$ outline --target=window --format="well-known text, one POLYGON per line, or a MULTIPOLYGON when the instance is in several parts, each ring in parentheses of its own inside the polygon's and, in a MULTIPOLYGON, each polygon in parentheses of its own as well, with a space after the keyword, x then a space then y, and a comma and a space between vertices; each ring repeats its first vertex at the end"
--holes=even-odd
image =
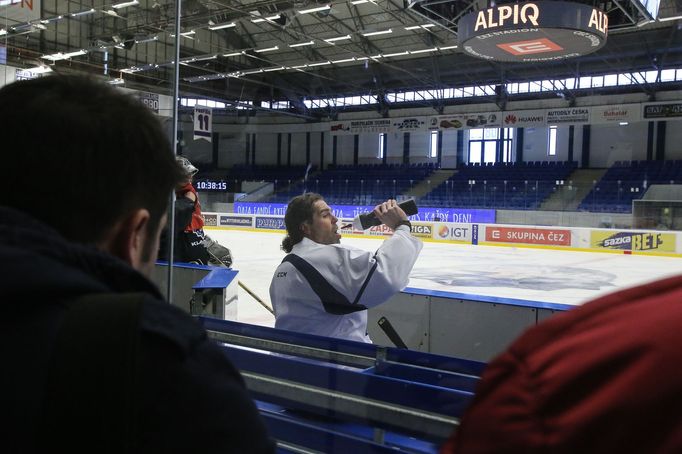
POLYGON ((557 127, 558 126, 554 125, 549 127, 548 134, 548 156, 555 156, 556 154, 557 131, 557 127))
POLYGON ((384 153, 386 137, 386 133, 382 133, 380 134, 379 135, 379 141, 378 158, 383 159, 384 157, 384 153))
POLYGON ((431 131, 430 136, 430 151, 429 155, 432 159, 433 158, 437 157, 438 143, 438 138, 439 132, 437 131, 431 131))
POLYGON ((481 151, 482 141, 470 141, 469 146, 469 163, 481 163, 481 151))
POLYGON ((514 132, 514 128, 479 128, 469 130, 469 163, 494 163, 498 161, 497 156, 498 145, 501 152, 500 157, 502 162, 513 162, 512 149, 512 144, 514 132))

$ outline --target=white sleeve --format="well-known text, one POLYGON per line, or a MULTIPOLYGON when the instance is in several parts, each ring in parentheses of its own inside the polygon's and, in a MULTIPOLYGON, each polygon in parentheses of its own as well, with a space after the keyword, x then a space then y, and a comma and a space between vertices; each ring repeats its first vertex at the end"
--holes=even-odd
POLYGON ((379 305, 404 288, 409 281, 409 275, 423 246, 422 242, 411 234, 408 226, 399 226, 391 237, 384 241, 375 254, 367 253, 349 253, 347 270, 339 270, 339 274, 346 274, 339 279, 346 279, 346 285, 350 285, 348 298, 351 303, 356 302, 367 307, 373 307, 379 305))

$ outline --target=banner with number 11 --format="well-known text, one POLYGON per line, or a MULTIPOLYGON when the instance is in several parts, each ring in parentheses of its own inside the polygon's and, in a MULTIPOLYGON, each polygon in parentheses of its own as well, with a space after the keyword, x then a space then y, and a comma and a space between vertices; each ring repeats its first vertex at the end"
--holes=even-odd
POLYGON ((194 140, 203 139, 208 140, 210 143, 212 140, 212 109, 203 107, 194 107, 194 140))

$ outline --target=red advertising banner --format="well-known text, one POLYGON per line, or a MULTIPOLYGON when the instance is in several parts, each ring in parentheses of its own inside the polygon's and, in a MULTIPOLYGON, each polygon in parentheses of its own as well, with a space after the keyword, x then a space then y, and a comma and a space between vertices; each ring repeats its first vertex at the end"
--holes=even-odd
POLYGON ((366 232, 370 235, 374 235, 387 236, 393 235, 393 230, 387 226, 383 224, 382 225, 370 227, 370 229, 366 232))
POLYGON ((487 226, 485 230, 486 241, 495 242, 533 244, 567 246, 571 245, 571 230, 549 229, 514 228, 510 227, 493 227, 487 226))

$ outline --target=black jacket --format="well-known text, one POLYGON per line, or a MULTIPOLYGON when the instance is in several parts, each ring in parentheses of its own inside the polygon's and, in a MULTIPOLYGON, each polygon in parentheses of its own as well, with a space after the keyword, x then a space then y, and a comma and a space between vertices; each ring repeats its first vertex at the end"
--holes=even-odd
POLYGON ((74 453, 87 449, 97 452, 107 451, 108 441, 102 439, 98 446, 81 446, 79 433, 107 409, 90 402, 83 402, 83 412, 64 414, 59 426, 72 427, 73 433, 69 446, 54 446, 44 439, 44 426, 53 423, 42 419, 52 346, 67 307, 65 303, 79 296, 92 294, 142 292, 146 294, 141 307, 138 367, 134 379, 135 414, 130 416, 135 422, 133 452, 188 452, 259 453, 274 452, 275 448, 239 373, 213 342, 207 339, 205 331, 187 314, 165 302, 154 284, 119 259, 90 247, 69 242, 49 227, 18 211, 0 207, 0 338, 2 369, 0 373, 0 406, 4 415, 0 438, 6 452, 36 452, 41 443, 56 451, 64 448, 74 453))

